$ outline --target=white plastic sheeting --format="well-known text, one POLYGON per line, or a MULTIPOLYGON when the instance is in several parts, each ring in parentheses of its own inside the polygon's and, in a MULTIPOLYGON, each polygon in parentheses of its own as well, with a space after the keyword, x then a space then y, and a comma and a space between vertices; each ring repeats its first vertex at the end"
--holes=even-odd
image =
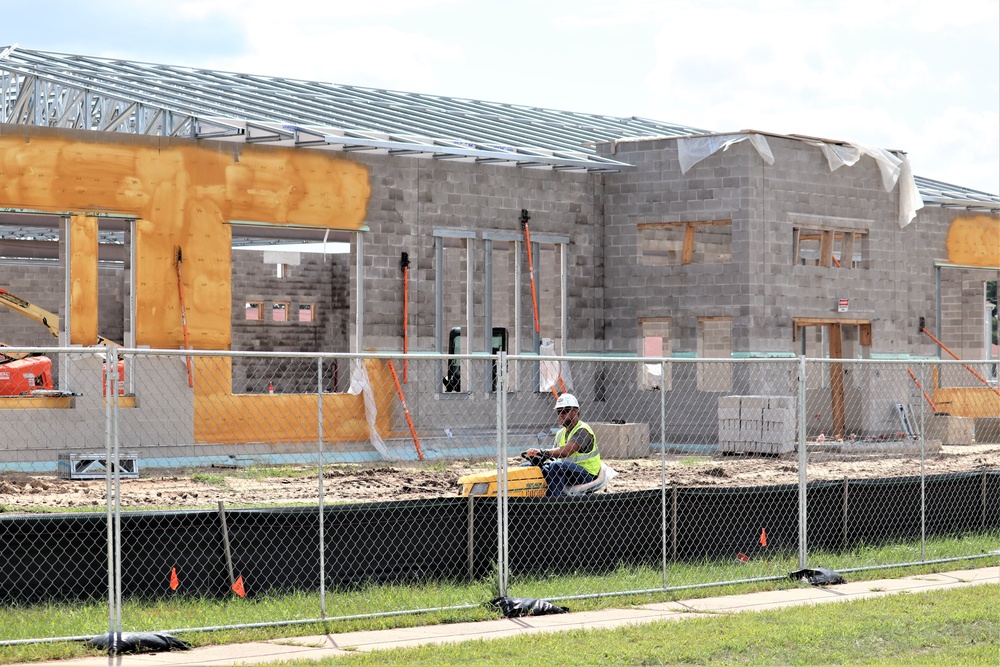
MULTIPOLYGON (((557 361, 540 361, 539 390, 543 392, 550 392, 554 389, 559 393, 572 391, 573 385, 568 363, 557 361)), ((540 341, 539 356, 556 356, 554 339, 544 338, 540 341)))
MULTIPOLYGON (((841 144, 801 139, 806 143, 820 148, 828 162, 831 172, 841 167, 854 165, 865 155, 873 158, 879 166, 885 191, 890 192, 899 184, 899 224, 901 228, 909 224, 924 204, 914 180, 908 158, 904 155, 900 157, 887 150, 854 143, 841 144)), ((694 165, 718 151, 745 140, 749 140, 766 164, 773 165, 775 160, 768 143, 763 135, 752 133, 733 134, 678 138, 678 155, 682 173, 686 174, 694 165)))
POLYGON ((748 139, 765 162, 769 165, 773 165, 774 157, 764 136, 757 134, 733 134, 678 138, 678 148, 679 158, 682 174, 686 174, 689 169, 702 160, 720 150, 726 150, 730 146, 748 139))
POLYGON ((899 183, 899 224, 901 228, 909 224, 924 204, 914 180, 909 161, 905 155, 900 157, 887 150, 850 142, 845 145, 814 141, 807 141, 808 144, 819 147, 827 159, 831 172, 843 166, 851 166, 858 162, 862 156, 867 155, 873 158, 879 166, 885 191, 890 192, 899 183))
POLYGON ((351 362, 351 382, 348 393, 352 395, 363 394, 366 417, 369 428, 371 445, 387 460, 392 460, 391 456, 376 428, 378 412, 374 394, 370 382, 366 367, 363 360, 356 359, 351 362))

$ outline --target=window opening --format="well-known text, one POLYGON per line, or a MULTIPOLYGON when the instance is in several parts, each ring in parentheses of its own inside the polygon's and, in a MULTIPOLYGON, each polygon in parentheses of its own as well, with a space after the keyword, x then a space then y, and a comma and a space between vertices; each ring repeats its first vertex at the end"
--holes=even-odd
MULTIPOLYGON (((436 287, 438 311, 436 316, 443 329, 444 340, 439 341, 439 351, 458 349, 448 354, 464 353, 463 346, 471 351, 471 346, 461 344, 461 338, 468 340, 471 327, 472 295, 472 268, 470 238, 458 236, 438 236, 436 240, 436 287)), ((442 388, 445 393, 456 393, 463 391, 462 378, 470 378, 469 360, 448 360, 442 380, 442 388)), ((471 385, 467 384, 464 391, 469 391, 471 385)))
MULTIPOLYGON (((714 318, 699 318, 700 334, 698 338, 698 356, 702 358, 730 358, 732 351, 732 321, 730 317, 714 318)), ((697 385, 699 390, 717 392, 732 391, 732 364, 728 363, 697 364, 697 385)))
POLYGON ((257 302, 247 302, 245 305, 245 319, 249 321, 258 321, 262 319, 262 312, 261 303, 257 302))
MULTIPOLYGON (((566 321, 564 310, 566 299, 564 291, 566 280, 565 245, 557 243, 536 243, 538 250, 535 254, 536 288, 539 310, 540 331, 536 350, 542 355, 561 356, 566 353, 563 327, 566 321)), ((539 392, 563 392, 571 389, 561 372, 561 364, 554 362, 540 362, 537 368, 538 378, 535 389, 539 392)))
MULTIPOLYGON (((667 318, 649 318, 639 320, 640 336, 638 353, 642 357, 670 357, 671 347, 671 320, 667 318)), ((668 391, 672 388, 672 371, 670 363, 643 363, 639 370, 639 389, 654 390, 662 388, 668 391), (664 378, 660 377, 662 367, 664 378)))
POLYGON ((314 316, 315 304, 299 304, 298 309, 298 322, 309 323, 314 321, 314 316))
MULTIPOLYGON (((491 352, 496 355, 499 350, 506 352, 519 350, 519 344, 517 337, 517 318, 518 314, 517 299, 519 284, 517 272, 520 266, 518 259, 519 244, 513 241, 489 239, 485 242, 488 291, 489 297, 484 315, 484 330, 491 331, 491 352), (514 331, 514 341, 508 341, 508 331, 514 331), (498 339, 498 330, 503 332, 498 339)), ((517 387, 516 364, 508 364, 508 390, 512 391, 517 387)), ((496 365, 493 361, 492 368, 491 392, 496 390, 496 365)))
POLYGON ((272 321, 277 322, 284 322, 288 321, 288 315, 289 307, 288 303, 276 302, 272 304, 272 321))
POLYGON ((728 263, 732 261, 732 222, 727 220, 712 220, 706 221, 647 223, 637 224, 639 259, 640 264, 647 266, 682 265, 694 263, 707 264, 728 263))
MULTIPOLYGON (((456 359, 448 360, 447 372, 444 381, 444 392, 461 392, 462 382, 462 374, 461 361, 456 359)), ((508 337, 507 329, 502 327, 494 327, 492 333, 492 341, 490 353, 495 355, 502 351, 507 353, 508 337)), ((461 327, 455 327, 449 332, 448 349, 447 354, 452 355, 462 354, 462 334, 461 327)), ((492 378, 491 391, 496 391, 497 383, 497 363, 492 361, 492 378)))
POLYGON ((796 264, 804 266, 819 266, 850 269, 863 268, 867 249, 868 232, 845 230, 841 231, 812 228, 793 228, 793 257, 796 264))

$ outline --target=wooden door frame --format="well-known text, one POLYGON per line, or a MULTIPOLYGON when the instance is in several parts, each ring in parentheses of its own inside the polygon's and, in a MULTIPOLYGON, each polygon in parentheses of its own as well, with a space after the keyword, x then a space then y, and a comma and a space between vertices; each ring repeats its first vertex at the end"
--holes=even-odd
MULTIPOLYGON (((871 347, 872 341, 871 324, 870 320, 823 318, 793 318, 793 342, 797 341, 799 327, 818 326, 827 327, 830 359, 843 359, 843 325, 859 326, 859 345, 871 347)), ((846 408, 844 394, 844 371, 843 364, 837 363, 832 363, 830 377, 831 403, 833 426, 833 437, 842 438, 846 432, 846 408)))

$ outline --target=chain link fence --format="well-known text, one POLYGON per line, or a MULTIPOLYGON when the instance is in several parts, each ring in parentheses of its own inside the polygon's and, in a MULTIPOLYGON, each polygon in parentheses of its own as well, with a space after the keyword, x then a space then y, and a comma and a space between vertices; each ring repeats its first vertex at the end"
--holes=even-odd
MULTIPOLYGON (((55 385, 27 370, 11 380, 9 364, 0 364, 0 595, 7 606, 90 605, 83 632, 203 629, 312 621, 475 607, 500 594, 553 599, 671 590, 787 577, 795 569, 820 566, 846 571, 903 564, 997 556, 1000 551, 1000 401, 995 364, 930 360, 706 359, 511 355, 335 355, 110 349, 97 352, 72 347, 4 351, 33 353, 37 372, 49 361, 58 371, 55 385), (538 484, 543 475, 519 455, 531 448, 553 448, 557 429, 555 395, 573 392, 611 474, 604 488, 593 494, 546 497, 538 484), (492 478, 496 493, 462 493, 492 478)), ((40 640, 5 626, 0 643, 40 640)), ((72 635, 56 622, 47 640, 72 635)))

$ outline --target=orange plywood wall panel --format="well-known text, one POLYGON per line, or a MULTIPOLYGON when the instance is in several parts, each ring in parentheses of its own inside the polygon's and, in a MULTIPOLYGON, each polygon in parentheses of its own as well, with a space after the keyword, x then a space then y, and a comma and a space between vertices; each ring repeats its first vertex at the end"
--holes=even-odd
POLYGON ((226 222, 235 220, 279 225, 290 224, 353 230, 362 229, 370 195, 369 174, 366 167, 326 152, 224 143, 0 125, 0 206, 63 213, 105 212, 136 216, 136 344, 160 348, 180 348, 183 344, 176 266, 178 248, 182 249, 184 287, 191 346, 202 349, 227 348, 230 343, 230 231, 226 222))
MULTIPOLYGON (((250 442, 269 443, 276 446, 299 443, 316 443, 318 439, 317 419, 319 407, 317 394, 234 395, 230 389, 232 376, 231 357, 195 357, 194 432, 196 443, 219 443, 236 444, 250 442)), ((323 394, 323 442, 364 442, 370 438, 363 394, 323 394)), ((378 413, 376 427, 382 437, 387 437, 392 430, 393 384, 385 363, 377 360, 366 360, 366 365, 378 413)))
POLYGON ((949 261, 953 263, 971 266, 994 267, 1000 266, 1000 219, 985 214, 971 217, 956 217, 950 226, 946 242, 949 261))
POLYGON ((98 218, 82 215, 74 215, 70 222, 70 247, 71 251, 70 272, 70 297, 71 311, 69 319, 70 344, 94 345, 98 340, 98 218))

